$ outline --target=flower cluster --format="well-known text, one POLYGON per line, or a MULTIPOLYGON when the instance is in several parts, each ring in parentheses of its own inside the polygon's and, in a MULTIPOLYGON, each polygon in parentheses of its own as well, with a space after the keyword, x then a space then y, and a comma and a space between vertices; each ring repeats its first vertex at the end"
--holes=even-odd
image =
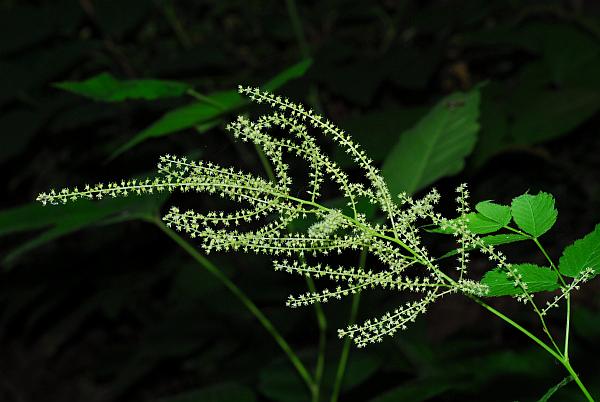
POLYGON ((172 207, 163 218, 167 225, 196 239, 205 253, 231 251, 241 251, 273 255, 274 269, 317 279, 321 278, 335 284, 333 288, 289 296, 287 303, 291 308, 326 302, 370 289, 378 289, 407 293, 409 301, 382 316, 339 330, 339 335, 350 337, 359 346, 365 346, 405 328, 436 301, 448 294, 459 293, 472 297, 485 295, 488 287, 468 278, 469 250, 480 249, 496 267, 503 269, 523 292, 519 297, 529 300, 526 284, 506 260, 505 256, 468 229, 469 194, 465 184, 457 188, 457 217, 447 218, 435 210, 441 195, 434 189, 418 200, 406 194, 392 196, 378 169, 361 148, 342 130, 326 119, 287 99, 254 88, 240 87, 239 92, 254 101, 271 106, 272 112, 253 120, 240 116, 226 127, 238 141, 250 143, 261 149, 273 170, 274 181, 211 163, 167 155, 160 158, 157 177, 55 191, 38 195, 38 201, 47 204, 64 203, 81 199, 97 199, 163 191, 202 192, 240 204, 234 212, 214 211, 204 213, 172 207), (440 261, 432 256, 422 240, 424 222, 452 231, 457 241, 457 264, 449 267, 440 267, 440 261), (358 179, 353 179, 324 152, 311 131, 321 132, 351 157, 362 173, 358 179), (307 258, 321 258, 331 253, 366 251, 370 254, 369 267, 339 266, 307 262, 307 258), (290 155, 303 160, 309 168, 308 182, 303 184, 301 192, 291 190, 292 180, 287 160, 290 155), (328 207, 322 201, 322 190, 325 185, 334 187, 346 201, 346 207, 338 209, 328 207), (365 199, 382 211, 383 219, 372 220, 359 207, 359 201, 365 199), (308 222, 304 230, 289 230, 300 221, 308 222), (273 129, 286 135, 273 135, 273 129))

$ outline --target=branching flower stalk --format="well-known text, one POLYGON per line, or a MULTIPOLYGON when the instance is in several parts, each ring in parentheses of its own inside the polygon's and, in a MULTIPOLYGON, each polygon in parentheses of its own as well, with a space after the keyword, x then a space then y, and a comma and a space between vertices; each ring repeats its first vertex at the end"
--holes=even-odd
POLYGON ((335 284, 335 288, 289 296, 287 305, 294 308, 359 294, 368 289, 402 292, 408 298, 405 303, 382 315, 338 330, 338 336, 350 338, 359 348, 375 343, 404 329, 427 311, 433 303, 451 294, 461 294, 472 299, 526 335, 564 365, 589 401, 593 399, 571 366, 568 357, 568 324, 565 335, 565 349, 560 349, 549 331, 544 318, 549 309, 557 306, 593 274, 589 269, 568 284, 561 275, 560 294, 542 310, 538 307, 522 273, 496 248, 469 228, 469 193, 465 184, 456 188, 457 217, 443 217, 435 208, 442 196, 434 189, 418 200, 406 194, 392 195, 378 169, 367 155, 346 133, 331 122, 296 103, 252 87, 240 87, 239 92, 255 102, 268 105, 273 111, 253 121, 241 116, 226 127, 236 138, 260 148, 273 169, 274 180, 267 180, 261 177, 211 163, 167 155, 160 158, 157 177, 61 190, 40 194, 37 199, 44 204, 59 204, 83 199, 94 200, 167 191, 202 192, 241 204, 241 208, 233 212, 213 211, 206 213, 172 207, 163 218, 166 226, 197 240, 205 254, 216 252, 251 252, 272 256, 274 269, 313 279, 325 279, 335 284), (489 292, 488 285, 468 277, 471 250, 477 250, 487 256, 491 265, 505 274, 515 289, 512 296, 533 308, 550 343, 546 343, 514 321, 489 305, 483 299, 489 292), (453 233, 456 238, 457 265, 441 266, 443 261, 431 255, 423 240, 423 222, 453 233), (311 131, 321 132, 349 155, 363 174, 361 180, 354 180, 322 151, 311 131), (371 256, 368 267, 332 266, 322 262, 327 255, 347 252, 358 254, 365 250, 371 256), (286 158, 291 155, 302 160, 308 165, 308 180, 300 191, 294 186, 286 158), (325 185, 334 187, 345 198, 347 209, 330 208, 323 200, 322 191, 325 185), (384 214, 384 220, 372 221, 358 206, 365 199, 384 214), (305 230, 288 230, 303 225, 305 230))

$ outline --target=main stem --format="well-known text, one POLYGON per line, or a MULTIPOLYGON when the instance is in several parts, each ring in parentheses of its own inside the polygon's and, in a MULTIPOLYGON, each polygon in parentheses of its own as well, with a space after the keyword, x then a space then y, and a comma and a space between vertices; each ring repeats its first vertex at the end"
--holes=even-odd
MULTIPOLYGON (((339 397, 347 364, 350 348, 351 339, 345 338, 336 373, 335 381, 331 397, 330 402, 337 402, 339 397)), ((354 324, 356 320, 360 299, 360 291, 352 296, 352 303, 349 324, 350 325, 354 324)), ((363 249, 360 256, 359 268, 364 269, 366 262, 367 253, 366 249, 363 249)))
POLYGON ((520 325, 499 311, 495 309, 480 299, 475 297, 472 297, 476 302, 492 313, 511 325, 524 334, 540 346, 548 353, 559 361, 566 369, 579 387, 581 391, 589 402, 595 402, 595 401, 572 367, 567 357, 563 354, 554 350, 544 342, 520 325))
MULTIPOLYGON (((316 302, 314 306, 318 325, 319 333, 318 355, 312 384, 309 388, 311 395, 312 402, 318 402, 320 397, 320 392, 322 379, 325 367, 325 357, 327 337, 327 319, 320 302, 316 302)), ((267 175, 272 182, 276 182, 277 179, 270 162, 261 148, 257 145, 254 145, 262 165, 267 175)), ((311 277, 307 277, 306 280, 310 292, 316 292, 315 284, 311 277)), ((304 259, 301 255, 299 258, 304 262, 304 259)))
MULTIPOLYGON (((314 380, 314 387, 312 391, 312 402, 318 402, 320 397, 320 391, 325 365, 326 340, 327 320, 322 307, 320 303, 315 303, 315 312, 317 320, 319 332, 319 338, 317 362, 315 367, 314 380)), ((315 284, 311 277, 307 277, 306 279, 308 287, 311 292, 316 292, 315 284)))
POLYGON ((220 270, 209 260, 201 254, 185 240, 172 230, 165 225, 157 217, 149 221, 156 225, 169 237, 174 241, 202 266, 213 275, 219 279, 244 305, 256 318, 277 343, 284 352, 300 376, 306 384, 312 394, 314 393, 315 385, 311 375, 302 362, 272 323, 256 305, 245 294, 242 290, 238 287, 220 270))
MULTIPOLYGON (((565 360, 569 361, 569 350, 570 328, 571 304, 570 292, 567 292, 566 297, 566 319, 564 339, 564 349, 563 353, 565 360)), ((555 265, 545 249, 541 244, 537 238, 533 238, 534 243, 535 243, 552 267, 556 272, 563 286, 567 286, 565 281, 562 275, 555 265)))
MULTIPOLYGON (((559 361, 566 369, 573 378, 586 398, 590 402, 596 402, 570 364, 568 356, 568 347, 569 321, 567 321, 567 325, 565 345, 565 351, 561 352, 554 341, 551 335, 547 330, 542 316, 540 315, 546 331, 556 349, 555 350, 529 331, 499 311, 495 309, 474 295, 469 296, 479 304, 489 311, 514 327, 531 339, 548 353, 559 361)), ((542 251, 544 255, 549 261, 552 267, 558 271, 546 252, 537 239, 533 238, 534 241, 542 251)), ((442 271, 438 271, 440 275, 451 283, 456 282, 442 271)), ((402 242, 396 239, 389 239, 408 249, 410 248, 402 242)), ((570 318, 570 304, 567 307, 567 317, 570 318)), ((416 253, 412 253, 417 257, 416 253)))

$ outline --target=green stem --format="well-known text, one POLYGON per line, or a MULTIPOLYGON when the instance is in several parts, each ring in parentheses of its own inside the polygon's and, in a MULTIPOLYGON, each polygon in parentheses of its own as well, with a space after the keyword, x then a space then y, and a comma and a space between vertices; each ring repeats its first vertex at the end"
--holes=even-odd
POLYGON ((589 402, 595 402, 594 398, 593 398, 572 367, 567 359, 561 361, 561 362, 573 378, 576 383, 577 384, 584 395, 589 402))
POLYGON ((562 284, 562 285, 566 287, 567 285, 562 275, 557 268, 543 246, 541 244, 537 238, 533 237, 532 239, 536 245, 540 250, 546 259, 549 263, 551 267, 557 274, 562 284))
POLYGON ((499 311, 495 309, 480 299, 475 297, 472 297, 476 302, 489 311, 511 325, 524 334, 540 346, 559 361, 563 361, 563 356, 559 352, 554 350, 544 342, 530 332, 514 321, 499 311))
MULTIPOLYGON (((564 339, 564 348, 563 353, 564 357, 568 362, 569 356, 570 325, 570 314, 571 307, 570 292, 567 292, 566 297, 566 321, 564 339)), ((533 238, 533 240, 536 245, 540 250, 557 274, 563 286, 568 287, 562 275, 559 271, 546 251, 537 238, 533 238)))
MULTIPOLYGON (((330 402, 337 402, 340 392, 347 364, 351 343, 350 339, 347 336, 344 341, 336 373, 336 375, 330 402)), ((355 324, 360 300, 360 292, 353 294, 349 323, 349 325, 355 324)), ((367 251, 364 248, 361 253, 359 266, 362 270, 366 264, 367 251)))
POLYGON ((571 313, 570 292, 568 292, 566 296, 566 320, 565 331, 564 350, 563 354, 565 358, 565 360, 569 361, 569 349, 570 327, 570 319, 571 313))
POLYGON ((256 305, 246 295, 242 290, 238 287, 220 270, 209 260, 201 254, 185 240, 172 230, 165 225, 157 217, 150 221, 155 224, 169 237, 183 249, 195 260, 209 272, 225 285, 230 292, 234 294, 255 317, 272 337, 284 352, 292 364, 311 392, 314 392, 314 381, 309 372, 287 342, 272 323, 256 305))
MULTIPOLYGON (((327 319, 324 312, 321 303, 317 302, 314 305, 319 331, 319 336, 318 353, 314 376, 314 389, 312 395, 312 402, 319 402, 321 384, 323 376, 325 364, 327 319)), ((310 277, 306 277, 307 284, 310 292, 316 292, 316 288, 313 279, 310 277)))
POLYGON ((201 102, 203 102, 215 107, 222 111, 226 110, 227 108, 221 103, 206 95, 204 95, 200 93, 195 90, 190 88, 186 91, 187 95, 188 95, 201 102))
POLYGON ((263 151, 259 146, 255 144, 255 148, 258 155, 261 163, 270 181, 275 182, 276 182, 276 177, 269 161, 263 151))
POLYGON ((291 21, 294 32, 300 48, 302 54, 304 58, 310 58, 310 49, 307 42, 299 15, 297 7, 295 0, 286 0, 286 4, 288 13, 291 21))
POLYGON ((549 346, 537 337, 517 323, 502 313, 495 309, 476 297, 472 297, 472 299, 492 313, 511 325, 524 334, 540 346, 548 353, 559 361, 566 369, 573 378, 586 398, 590 402, 595 402, 595 401, 570 364, 568 358, 558 351, 555 351, 549 346))
MULTIPOLYGON (((320 397, 320 390, 325 364, 326 337, 327 321, 321 303, 316 302, 314 306, 319 330, 319 338, 318 353, 314 376, 314 380, 311 388, 312 402, 318 402, 320 397)), ((261 148, 255 144, 255 148, 264 169, 268 177, 273 183, 277 180, 270 162, 261 148)), ((316 292, 315 284, 311 277, 306 277, 308 287, 311 292, 316 292)), ((301 256, 299 256, 301 260, 305 259, 301 256)))
POLYGON ((187 50, 191 49, 193 45, 192 41, 180 21, 177 17, 174 7, 171 1, 164 3, 162 10, 165 16, 167 21, 171 26, 176 36, 183 48, 187 50))

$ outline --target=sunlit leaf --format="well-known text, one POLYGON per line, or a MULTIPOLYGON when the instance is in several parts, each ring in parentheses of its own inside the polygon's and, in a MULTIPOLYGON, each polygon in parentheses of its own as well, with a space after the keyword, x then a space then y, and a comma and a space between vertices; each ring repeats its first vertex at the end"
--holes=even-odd
POLYGON ((489 219, 482 214, 478 213, 470 213, 467 215, 468 221, 467 226, 470 231, 477 234, 486 234, 495 232, 502 228, 504 225, 493 220, 489 219))
POLYGON ((534 237, 539 237, 549 230, 554 224, 557 218, 557 211, 554 206, 555 201, 552 195, 544 192, 541 192, 536 195, 524 194, 513 199, 511 206, 511 213, 514 220, 521 229, 534 237))
POLYGON ((571 245, 565 248, 559 262, 559 269, 562 274, 571 277, 577 277, 581 272, 587 268, 592 268, 596 273, 600 273, 600 224, 598 224, 592 232, 588 234, 583 238, 576 241, 571 245))
POLYGON ((509 206, 502 205, 494 203, 490 201, 484 201, 477 204, 475 208, 478 212, 486 218, 495 222, 499 224, 503 227, 507 225, 511 220, 511 210, 509 206))
MULTIPOLYGON (((527 289, 529 293, 533 293, 543 291, 552 291, 560 288, 557 282, 558 276, 556 272, 548 268, 526 263, 524 264, 513 265, 513 269, 521 276, 521 281, 527 285, 527 289)), ((489 292, 486 296, 502 296, 523 294, 523 290, 518 286, 515 286, 514 280, 508 277, 504 270, 494 269, 485 274, 481 282, 489 287, 489 292)))

